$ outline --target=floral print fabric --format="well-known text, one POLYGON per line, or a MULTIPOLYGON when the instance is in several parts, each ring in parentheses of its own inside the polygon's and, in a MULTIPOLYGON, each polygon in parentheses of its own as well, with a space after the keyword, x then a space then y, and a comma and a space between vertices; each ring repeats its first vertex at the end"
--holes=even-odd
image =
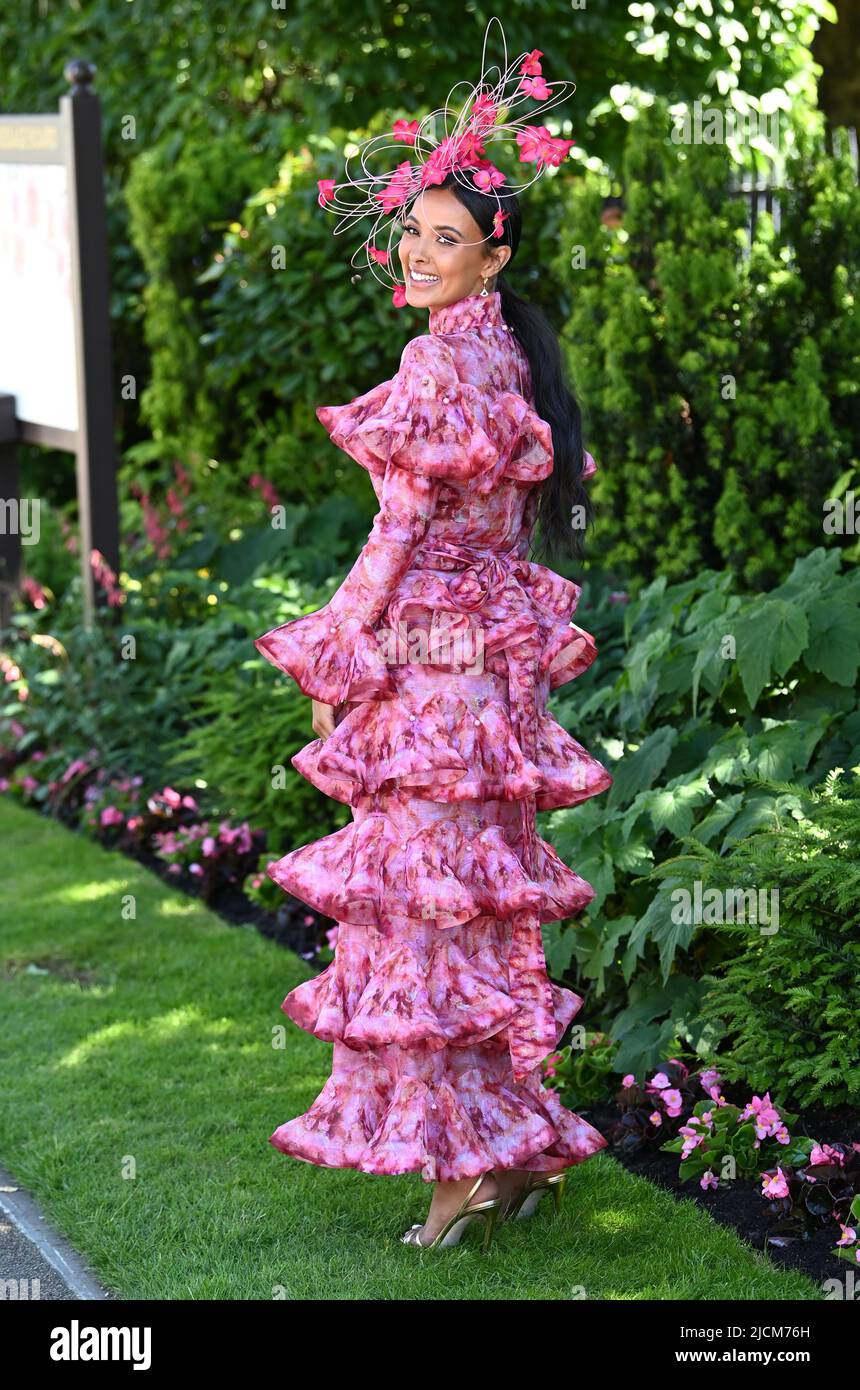
POLYGON ((298 771, 326 794, 351 806, 351 824, 270 864, 267 872, 284 890, 338 921, 335 961, 321 975, 293 989, 281 1006, 294 1023, 334 1045, 331 1077, 307 1112, 280 1125, 269 1138, 280 1151, 316 1164, 388 1174, 418 1172, 427 1181, 466 1178, 496 1167, 558 1169, 580 1162, 605 1146, 605 1139, 540 1083, 540 1064, 555 1047, 583 1000, 548 980, 540 926, 581 912, 594 892, 536 832, 535 811, 581 803, 611 785, 609 773, 546 712, 548 691, 582 673, 596 657, 594 640, 570 620, 581 590, 570 581, 527 559, 540 487, 553 468, 551 428, 535 413, 527 358, 502 319, 499 294, 469 296, 429 313, 429 331, 406 344, 396 376, 343 406, 320 406, 316 413, 334 442, 369 472, 380 506, 367 542, 342 585, 323 608, 257 637, 255 646, 309 696, 337 707, 334 734, 311 742, 291 759, 298 771))

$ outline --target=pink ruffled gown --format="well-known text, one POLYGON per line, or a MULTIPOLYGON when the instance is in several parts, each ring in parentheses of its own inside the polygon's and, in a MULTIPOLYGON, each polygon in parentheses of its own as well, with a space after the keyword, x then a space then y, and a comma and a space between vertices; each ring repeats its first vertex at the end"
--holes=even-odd
POLYGON ((380 506, 369 538, 347 578, 324 608, 268 631, 254 645, 309 696, 339 708, 333 735, 307 744, 291 761, 323 793, 352 806, 352 823, 269 864, 268 873, 285 891, 338 921, 335 960, 323 973, 292 990, 281 1007, 300 1028, 334 1044, 331 1075, 308 1111, 280 1125, 269 1141, 284 1153, 315 1164, 382 1174, 418 1173, 427 1181, 465 1179, 500 1166, 555 1171, 581 1162, 605 1147, 606 1139, 540 1083, 541 1066, 584 1001, 547 977, 540 926, 579 913, 595 893, 536 833, 534 812, 579 803, 610 786, 610 774, 545 711, 549 690, 580 675, 597 656, 593 638, 569 621, 581 591, 576 584, 527 559, 540 485, 553 467, 551 428, 533 410, 528 360, 502 319, 498 292, 430 310, 429 331, 406 343, 397 374, 346 405, 318 407, 316 414, 335 442, 369 472, 380 506))

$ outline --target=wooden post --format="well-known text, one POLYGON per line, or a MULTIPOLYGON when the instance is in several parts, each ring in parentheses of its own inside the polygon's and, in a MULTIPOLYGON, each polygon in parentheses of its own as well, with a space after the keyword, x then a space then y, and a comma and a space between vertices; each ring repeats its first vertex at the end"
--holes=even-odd
POLYGON ((60 113, 67 141, 68 196, 75 307, 78 390, 80 410, 76 455, 77 485, 85 624, 92 624, 94 587, 90 560, 92 548, 98 549, 115 572, 119 567, 119 537, 116 480, 108 247, 104 192, 100 102, 90 87, 96 68, 78 59, 65 67, 65 76, 72 86, 69 94, 60 98, 60 113))

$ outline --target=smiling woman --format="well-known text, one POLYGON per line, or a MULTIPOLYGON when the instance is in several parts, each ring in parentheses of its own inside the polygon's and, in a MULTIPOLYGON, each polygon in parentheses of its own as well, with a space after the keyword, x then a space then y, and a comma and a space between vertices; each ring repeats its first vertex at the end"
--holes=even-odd
MULTIPOLYGON (((495 105, 477 95, 478 126, 461 154, 407 198, 405 168, 395 191, 404 279, 393 300, 428 312, 427 330, 405 344, 397 374, 347 404, 319 406, 316 413, 334 442, 369 472, 381 507, 353 569, 325 607, 265 633, 255 645, 312 699, 315 740, 293 757, 293 766, 315 786, 352 807, 352 824, 267 866, 269 875, 286 891, 338 921, 335 961, 324 973, 291 991, 281 1006, 294 1023, 334 1045, 331 1077, 308 1111, 280 1125, 269 1138, 278 1150, 307 1162, 380 1174, 415 1172, 436 1184, 428 1216, 402 1236, 415 1248, 455 1244, 468 1222, 481 1217, 488 1241, 499 1213, 529 1215, 543 1193, 560 1200, 565 1170, 605 1148, 606 1139, 541 1083, 540 1070, 584 1000, 549 981, 541 925, 580 913, 595 892, 536 832, 536 811, 577 804, 608 788, 612 778, 547 712, 548 691, 586 671, 597 653, 592 637, 571 622, 579 586, 527 558, 538 518, 547 542, 576 555, 589 506, 584 483, 596 465, 582 447, 578 405, 564 382, 558 339, 541 313, 516 295, 503 276, 519 245, 521 217, 515 192, 481 154, 495 105)), ((536 49, 522 62, 522 85, 531 100, 546 93, 536 49)), ((552 153, 553 139, 542 126, 528 129, 526 149, 552 153)))

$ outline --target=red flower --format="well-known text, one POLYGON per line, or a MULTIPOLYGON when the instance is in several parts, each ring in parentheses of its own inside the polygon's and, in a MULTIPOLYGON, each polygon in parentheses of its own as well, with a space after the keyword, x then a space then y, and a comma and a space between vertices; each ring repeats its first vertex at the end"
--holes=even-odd
POLYGON ((419 122, 416 120, 409 122, 404 119, 398 119, 393 123, 392 130, 392 135, 394 139, 413 146, 419 129, 419 122))
POLYGON ((517 142, 521 147, 520 162, 534 161, 539 171, 544 164, 558 167, 576 141, 553 137, 545 126, 528 126, 524 131, 517 134, 517 142))
POLYGON ((519 70, 521 74, 532 76, 537 76, 541 75, 541 64, 539 60, 543 55, 543 51, 535 49, 530 52, 526 57, 519 70))

